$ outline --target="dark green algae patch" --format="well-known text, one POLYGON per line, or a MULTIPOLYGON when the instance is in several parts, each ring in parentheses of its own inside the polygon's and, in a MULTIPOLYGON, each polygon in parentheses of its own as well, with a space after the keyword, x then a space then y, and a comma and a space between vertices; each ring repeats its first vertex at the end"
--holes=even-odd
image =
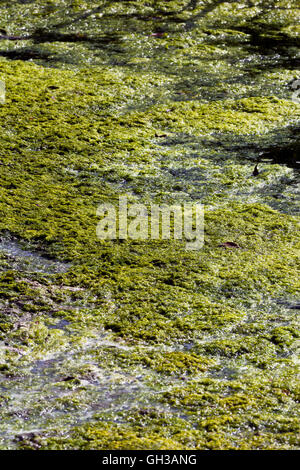
POLYGON ((273 161, 269 148, 293 145, 300 114, 299 104, 293 100, 291 82, 296 79, 297 49, 296 2, 273 2, 262 12, 262 3, 199 2, 194 10, 185 8, 188 2, 44 2, 35 5, 26 2, 2 3, 1 26, 3 35, 22 39, 0 39, 0 79, 6 83, 6 102, 1 106, 0 165, 1 196, 0 201, 0 449, 294 449, 299 446, 298 323, 299 270, 298 174, 291 165, 273 161), (127 195, 129 202, 158 203, 204 202, 205 206, 205 245, 200 251, 187 251, 179 241, 100 241, 96 239, 97 205, 106 201, 118 205, 118 195, 127 195), (259 175, 253 177, 253 167, 259 161, 259 175), (259 160, 265 150, 270 159, 259 160))

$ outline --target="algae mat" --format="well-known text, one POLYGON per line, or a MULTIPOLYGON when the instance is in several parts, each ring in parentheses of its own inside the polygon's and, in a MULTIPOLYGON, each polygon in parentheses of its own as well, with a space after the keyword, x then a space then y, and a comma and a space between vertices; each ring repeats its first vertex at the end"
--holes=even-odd
POLYGON ((0 449, 295 449, 299 447, 299 361, 297 351, 299 332, 299 177, 298 168, 300 110, 297 69, 299 62, 299 10, 295 1, 114 1, 1 1, 0 30, 0 79, 2 84, 0 152, 0 296, 0 449), (121 194, 131 203, 156 204, 203 203, 205 210, 205 243, 200 250, 188 251, 180 240, 99 240, 96 235, 98 204, 117 204, 121 194))

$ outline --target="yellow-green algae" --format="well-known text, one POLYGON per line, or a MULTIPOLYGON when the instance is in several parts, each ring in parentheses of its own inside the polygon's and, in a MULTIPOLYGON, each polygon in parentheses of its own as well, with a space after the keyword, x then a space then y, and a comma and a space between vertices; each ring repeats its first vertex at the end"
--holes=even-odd
POLYGON ((188 2, 49 2, 36 5, 3 3, 0 25, 7 35, 34 36, 17 41, 3 40, 0 79, 6 83, 6 103, 1 105, 0 168, 1 188, 0 209, 1 251, 0 264, 0 417, 1 448, 38 449, 291 449, 299 447, 297 366, 299 270, 299 242, 294 169, 268 162, 261 163, 258 177, 252 175, 260 150, 273 144, 287 143, 299 118, 300 106, 291 100, 292 90, 287 84, 298 77, 291 65, 296 56, 297 34, 294 24, 296 2, 278 1, 263 11, 263 2, 198 2, 194 11, 184 9, 188 2), (99 241, 96 237, 96 207, 101 202, 117 203, 120 194, 126 194, 130 202, 167 203, 194 201, 205 203, 205 245, 199 252, 186 251, 184 243, 172 241, 99 241), (76 20, 76 16, 103 5, 103 10, 76 20), (270 50, 272 37, 280 52, 270 50), (73 14, 76 22, 67 24, 73 14))

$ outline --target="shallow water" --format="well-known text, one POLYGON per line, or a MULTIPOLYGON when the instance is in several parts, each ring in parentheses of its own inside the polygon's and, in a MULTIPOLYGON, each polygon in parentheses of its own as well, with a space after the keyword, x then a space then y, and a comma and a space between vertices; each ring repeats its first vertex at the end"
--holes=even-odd
POLYGON ((69 263, 61 263, 61 262, 49 259, 45 256, 37 251, 28 250, 23 244, 15 240, 0 238, 0 252, 8 256, 9 266, 15 269, 19 269, 25 272, 52 274, 66 272, 70 268, 71 264, 69 263))

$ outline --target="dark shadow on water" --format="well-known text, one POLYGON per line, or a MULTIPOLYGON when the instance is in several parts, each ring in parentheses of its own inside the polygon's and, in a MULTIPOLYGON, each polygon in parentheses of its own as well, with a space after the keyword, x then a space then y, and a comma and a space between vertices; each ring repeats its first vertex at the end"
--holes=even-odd
POLYGON ((181 145, 188 146, 194 155, 193 156, 197 155, 197 149, 201 155, 204 159, 203 149, 207 149, 207 159, 209 157, 210 152, 214 152, 213 158, 217 158, 216 150, 219 156, 223 155, 225 160, 229 158, 234 158, 240 163, 244 162, 246 165, 251 161, 260 162, 267 161, 270 163, 285 165, 296 170, 300 170, 300 128, 299 124, 277 129, 263 136, 256 135, 253 143, 253 136, 241 135, 234 135, 226 133, 213 133, 209 139, 204 137, 198 137, 188 134, 180 133, 169 136, 160 140, 159 143, 162 147, 169 147, 181 145))
POLYGON ((300 170, 300 127, 291 128, 290 137, 291 141, 287 143, 283 142, 280 146, 280 144, 273 145, 268 148, 260 154, 260 160, 269 159, 273 162, 277 164, 284 164, 290 167, 295 169, 300 170))
POLYGON ((5 51, 0 51, 0 56, 5 57, 11 60, 21 60, 25 61, 37 59, 45 60, 50 61, 54 59, 51 57, 52 53, 45 51, 38 50, 33 48, 19 48, 21 49, 17 49, 5 51))

